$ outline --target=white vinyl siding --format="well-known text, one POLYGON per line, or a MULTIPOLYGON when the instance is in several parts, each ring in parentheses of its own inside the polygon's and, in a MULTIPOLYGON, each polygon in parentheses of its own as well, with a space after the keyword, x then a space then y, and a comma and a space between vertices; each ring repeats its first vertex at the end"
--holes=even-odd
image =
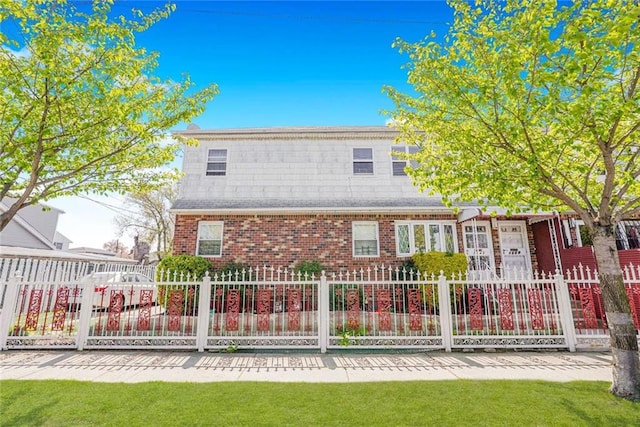
POLYGON ((202 256, 211 256, 218 257, 222 255, 222 244, 223 222, 200 222, 198 226, 197 251, 197 255, 202 256))
POLYGON ((352 225, 353 247, 353 257, 375 257, 379 256, 379 247, 378 226, 378 222, 354 222, 352 225))
POLYGON ((457 252, 457 240, 455 227, 455 223, 447 222, 401 221, 403 222, 396 222, 396 248, 398 256, 409 256, 415 253, 435 251, 442 252, 457 252))

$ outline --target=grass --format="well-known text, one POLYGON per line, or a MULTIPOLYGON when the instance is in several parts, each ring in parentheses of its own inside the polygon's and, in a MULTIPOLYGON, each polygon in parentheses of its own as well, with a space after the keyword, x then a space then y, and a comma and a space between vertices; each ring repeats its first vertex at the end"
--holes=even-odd
POLYGON ((616 398, 608 392, 609 383, 600 382, 486 381, 466 380, 330 384, 245 382, 197 383, 176 383, 154 382, 132 384, 65 381, 0 380, 0 425, 5 426, 341 426, 510 426, 637 426, 640 419, 640 404, 616 398))

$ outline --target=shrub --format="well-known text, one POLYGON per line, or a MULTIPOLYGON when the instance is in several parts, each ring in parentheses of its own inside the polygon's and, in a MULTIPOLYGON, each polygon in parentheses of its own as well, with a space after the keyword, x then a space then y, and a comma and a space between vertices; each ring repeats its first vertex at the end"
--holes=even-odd
MULTIPOLYGON (((422 275, 426 274, 429 279, 432 275, 437 278, 442 271, 445 277, 450 278, 454 275, 467 272, 468 266, 468 262, 465 254, 460 253, 440 252, 428 252, 424 253, 414 254, 412 258, 416 267, 422 275)), ((438 301, 438 291, 437 286, 427 285, 421 285, 423 298, 428 299, 427 295, 430 287, 434 295, 435 301, 438 301)), ((450 297, 453 304, 455 295, 463 285, 457 285, 450 288, 450 297)))
POLYGON ((434 275, 438 277, 441 271, 444 273, 445 277, 450 278, 453 274, 464 273, 468 270, 468 262, 465 254, 460 253, 438 252, 427 252, 423 253, 414 254, 412 258, 415 266, 419 270, 421 274, 434 275))
POLYGON ((316 279, 319 278, 323 270, 325 270, 324 266, 318 261, 314 261, 304 260, 299 262, 295 265, 294 270, 296 274, 296 278, 300 273, 301 279, 305 280, 305 274, 307 275, 306 279, 310 280, 313 275, 316 279))
MULTIPOLYGON (((157 269, 156 278, 157 281, 171 282, 185 280, 189 277, 189 280, 202 280, 206 272, 212 271, 212 265, 210 261, 202 257, 191 255, 177 255, 163 258, 160 262, 157 269)), ((184 300, 181 312, 188 315, 197 313, 198 297, 198 293, 194 286, 190 286, 185 289, 184 300)), ((165 306, 168 294, 173 287, 170 285, 159 285, 158 290, 159 294, 158 301, 161 305, 165 306)))
POLYGON ((180 281, 180 275, 184 274, 185 279, 188 274, 192 280, 194 276, 198 279, 202 279, 207 271, 211 272, 213 267, 210 261, 205 258, 193 255, 176 255, 163 258, 158 265, 156 276, 156 280, 170 281, 174 281, 174 273, 176 273, 176 279, 180 281), (170 277, 162 277, 161 275, 163 271, 170 272, 170 277))

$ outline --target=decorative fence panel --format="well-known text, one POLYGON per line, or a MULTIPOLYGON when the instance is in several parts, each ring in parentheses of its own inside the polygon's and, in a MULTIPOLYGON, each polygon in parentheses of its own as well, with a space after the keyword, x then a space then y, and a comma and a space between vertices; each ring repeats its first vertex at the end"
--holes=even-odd
POLYGON ((208 327, 205 348, 215 348, 220 349, 242 347, 277 348, 321 348, 318 316, 319 298, 319 280, 312 276, 305 276, 285 270, 263 267, 226 275, 217 276, 213 278, 208 308, 208 327))
POLYGON ((6 305, 2 308, 0 337, 3 341, 3 347, 12 348, 78 348, 81 344, 79 334, 81 297, 82 289, 76 284, 56 282, 20 282, 15 280, 6 283, 6 305))
MULTIPOLYGON (((580 266, 570 271, 566 271, 565 278, 570 297, 571 314, 574 321, 577 345, 584 348, 609 347, 609 331, 600 288, 598 273, 587 268, 580 266)), ((628 296, 631 308, 631 314, 637 331, 640 331, 640 266, 627 265, 623 270, 623 276, 626 292, 628 296)))
MULTIPOLYGON (((339 275, 304 276, 284 270, 262 267, 230 274, 199 279, 172 275, 155 282, 142 282, 138 274, 117 275, 118 280, 27 280, 17 277, 0 282, 0 290, 6 299, 0 315, 0 349, 35 348, 146 348, 209 350, 226 351, 241 348, 306 348, 324 351, 348 346, 365 349, 414 348, 419 349, 502 348, 564 348, 607 347, 609 342, 607 320, 602 305, 597 274, 584 269, 553 276, 502 273, 502 277, 485 278, 463 275, 451 278, 426 276, 382 268, 377 268, 339 275)), ((640 330, 640 267, 625 269, 624 280, 636 328, 640 330)))
POLYGON ((144 283, 134 282, 111 283, 106 288, 95 282, 88 290, 93 293, 93 300, 91 304, 91 315, 85 348, 130 348, 134 347, 149 348, 191 349, 197 348, 198 320, 198 295, 204 282, 186 279, 169 282, 144 283))
POLYGON ((438 298, 438 281, 433 278, 428 278, 409 272, 383 268, 350 273, 333 275, 328 279, 329 303, 328 311, 329 321, 328 348, 335 348, 349 345, 361 348, 425 348, 432 349, 445 347, 442 331, 438 298))
POLYGON ((523 274, 513 274, 490 281, 472 280, 458 278, 448 282, 451 301, 452 348, 507 347, 533 348, 550 347, 570 348, 565 329, 573 327, 562 316, 562 310, 559 300, 558 283, 554 276, 529 277, 523 274))

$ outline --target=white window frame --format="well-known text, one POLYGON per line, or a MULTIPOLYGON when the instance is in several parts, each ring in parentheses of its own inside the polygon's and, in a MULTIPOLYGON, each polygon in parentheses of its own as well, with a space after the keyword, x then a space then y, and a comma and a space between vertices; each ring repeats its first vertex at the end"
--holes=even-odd
POLYGON ((352 171, 354 176, 373 176, 375 172, 374 161, 374 149, 371 147, 352 147, 352 171), (371 164, 371 172, 356 172, 356 164, 365 164, 371 164), (356 150, 370 150, 371 154, 371 158, 356 158, 356 150))
POLYGON ((352 224, 352 252, 354 258, 375 258, 380 256, 380 246, 379 229, 379 225, 377 221, 353 221, 352 224), (356 254, 356 242, 365 239, 356 239, 356 228, 359 226, 365 226, 363 225, 371 226, 375 226, 376 254, 356 254))
POLYGON ((206 163, 205 176, 210 177, 223 177, 227 175, 228 157, 228 149, 224 148, 212 148, 207 150, 207 159, 206 163), (209 166, 215 164, 224 164, 224 170, 220 171, 216 170, 209 171, 209 166), (214 156, 213 159, 211 153, 214 151, 224 151, 224 156, 214 156))
POLYGON ((413 154, 417 153, 419 151, 419 147, 416 145, 395 145, 391 147, 390 158, 391 156, 391 172, 392 176, 397 177, 402 177, 407 176, 405 169, 409 165, 413 168, 417 168, 418 162, 414 160, 408 160, 396 157, 393 153, 413 154), (394 166, 397 164, 403 166, 401 174, 396 174, 394 166))
MULTIPOLYGON (((217 258, 222 257, 223 244, 224 228, 224 223, 221 221, 199 221, 198 224, 198 228, 196 244, 196 255, 206 257, 215 257, 217 258), (205 225, 211 225, 220 226, 220 250, 219 254, 200 254, 200 247, 201 235, 202 231, 201 226, 205 225)), ((215 241, 218 239, 210 239, 209 240, 215 241)))
POLYGON ((430 226, 435 225, 439 226, 439 239, 440 247, 446 250, 445 225, 447 225, 451 227, 453 234, 453 253, 458 253, 458 238, 457 234, 456 221, 448 221, 395 221, 395 230, 396 252, 397 257, 409 257, 418 252, 421 251, 416 248, 415 239, 415 226, 419 226, 423 227, 425 234, 425 252, 431 252, 430 248, 427 244, 430 240, 430 226), (401 252, 399 234, 399 228, 403 226, 408 226, 409 248, 409 252, 401 252))

